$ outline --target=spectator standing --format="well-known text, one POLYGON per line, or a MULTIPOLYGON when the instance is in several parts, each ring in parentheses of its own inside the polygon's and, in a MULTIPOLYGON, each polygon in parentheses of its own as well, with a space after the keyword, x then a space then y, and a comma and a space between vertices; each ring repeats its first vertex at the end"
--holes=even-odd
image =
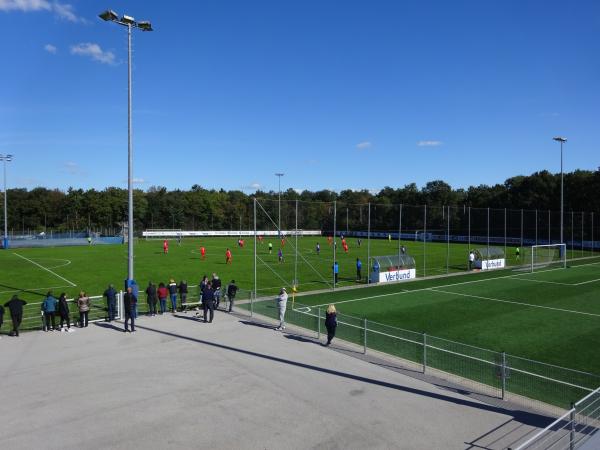
POLYGON ((108 322, 115 320, 116 314, 116 300, 117 292, 114 288, 112 284, 109 284, 108 288, 104 291, 103 295, 105 296, 107 300, 108 322))
POLYGON ((184 308, 184 304, 187 302, 188 286, 187 282, 186 280, 182 280, 179 285, 178 288, 180 297, 181 305, 181 309, 183 312, 184 308))
POLYGON ((469 253, 468 260, 468 269, 470 272, 473 268, 473 264, 475 260, 475 255, 473 250, 472 249, 469 253))
POLYGON ((235 285, 235 280, 231 280, 231 281, 227 288, 227 294, 229 301, 229 305, 228 312, 232 313, 232 310, 236 294, 237 294, 238 288, 236 284, 235 285))
POLYGON ((88 318, 90 307, 90 299, 84 291, 81 291, 77 300, 78 309, 79 309, 80 320, 79 320, 81 329, 88 326, 88 318))
POLYGON ((57 300, 53 296, 51 291, 48 291, 46 297, 42 303, 41 307, 44 317, 45 328, 44 331, 55 331, 55 316, 57 305, 57 300))
POLYGON ((168 290, 170 295, 171 305, 171 309, 173 314, 175 314, 177 309, 176 307, 177 303, 177 289, 178 291, 177 285, 174 280, 175 279, 170 279, 170 282, 168 286, 168 290))
POLYGON ((335 285, 336 284, 338 283, 339 265, 337 261, 335 261, 333 265, 334 281, 335 285))
POLYGON ((213 278, 211 282, 212 289, 214 298, 214 309, 218 309, 220 302, 222 291, 221 292, 222 283, 219 277, 215 274, 213 274, 213 278))
POLYGON ((149 309, 149 316, 156 316, 157 310, 157 290, 155 285, 150 281, 146 289, 147 301, 149 309))
POLYGON ((169 292, 165 286, 164 283, 161 282, 157 291, 157 293, 160 305, 160 313, 161 315, 165 313, 166 311, 166 300, 168 296, 169 292))
POLYGON ((72 332, 71 327, 69 306, 66 297, 66 293, 61 293, 58 300, 58 311, 60 318, 60 328, 61 332, 72 332), (64 326, 65 322, 67 326, 66 330, 64 326))
POLYGON ((19 329, 22 321, 23 315, 23 306, 27 304, 24 300, 17 298, 19 297, 15 294, 4 306, 9 309, 11 317, 13 328, 10 335, 17 337, 19 336, 19 329))
POLYGON ((123 297, 123 303, 125 319, 124 324, 124 332, 130 332, 128 324, 130 321, 131 327, 131 332, 135 332, 135 324, 134 307, 137 303, 137 299, 133 293, 132 287, 128 287, 126 292, 123 297))
POLYGON ((360 259, 358 258, 356 258, 356 265, 357 277, 357 281, 360 281, 362 278, 362 263, 360 259))
POLYGON ((279 312, 279 317, 280 323, 276 330, 281 331, 285 330, 285 314, 287 305, 288 295, 285 287, 282 287, 279 295, 277 298, 277 304, 279 312))
POLYGON ((211 282, 208 282, 203 292, 202 297, 202 301, 204 317, 204 323, 207 323, 207 321, 210 323, 213 321, 215 304, 214 301, 215 300, 214 293, 211 282), (210 317, 208 321, 207 319, 207 313, 209 313, 210 317))
POLYGON ((327 307, 325 321, 325 326, 327 330, 327 342, 324 346, 329 346, 332 340, 335 336, 337 325, 337 312, 335 307, 332 303, 327 307))

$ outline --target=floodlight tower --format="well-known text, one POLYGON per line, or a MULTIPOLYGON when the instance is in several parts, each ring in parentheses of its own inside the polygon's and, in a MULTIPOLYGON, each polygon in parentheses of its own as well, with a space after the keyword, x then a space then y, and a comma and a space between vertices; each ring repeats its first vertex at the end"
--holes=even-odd
POLYGON ((4 189, 3 188, 4 194, 4 229, 3 246, 4 250, 8 248, 8 241, 9 243, 7 228, 7 194, 6 171, 6 166, 7 162, 11 162, 14 155, 8 154, 4 155, 0 154, 0 161, 3 161, 4 189))
POLYGON ((153 31, 150 21, 136 21, 132 16, 124 15, 119 18, 118 14, 111 10, 106 10, 98 16, 105 21, 109 21, 127 27, 128 35, 128 277, 126 281, 126 287, 130 286, 134 280, 133 241, 133 166, 132 143, 132 29, 137 28, 143 31, 153 31))
POLYGON ((567 139, 563 137, 557 136, 552 139, 560 143, 560 156, 561 178, 561 195, 560 218, 560 244, 564 244, 563 234, 564 210, 564 185, 563 162, 563 144, 567 142, 567 139))
POLYGON ((274 173, 276 174, 274 175, 278 177, 278 237, 281 237, 281 177, 284 176, 284 173, 274 173))

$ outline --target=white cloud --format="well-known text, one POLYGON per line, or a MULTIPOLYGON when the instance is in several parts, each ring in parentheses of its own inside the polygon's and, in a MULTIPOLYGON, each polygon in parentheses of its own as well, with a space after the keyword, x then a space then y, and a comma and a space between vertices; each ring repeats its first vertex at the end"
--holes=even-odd
POLYGON ((242 190, 255 191, 259 190, 262 187, 260 183, 256 182, 254 182, 247 185, 243 186, 242 185, 242 190))
POLYGON ((145 179, 143 178, 136 178, 134 177, 132 181, 133 181, 133 184, 142 184, 146 183, 145 179))
POLYGON ((57 53, 57 47, 51 44, 46 44, 44 47, 44 48, 48 53, 55 54, 57 53))
POLYGON ((357 149, 362 150, 367 149, 372 147, 372 143, 369 141, 361 141, 363 142, 359 142, 356 146, 357 149))
POLYGON ((10 12, 11 11, 30 12, 47 11, 52 12, 61 19, 73 22, 85 22, 85 20, 79 17, 74 13, 74 9, 72 5, 55 1, 54 3, 47 0, 0 0, 0 11, 10 12))
POLYGON ((75 15, 72 5, 68 4, 63 4, 56 2, 53 5, 53 10, 58 17, 65 20, 72 22, 79 22, 84 20, 75 15))
POLYGON ((77 163, 69 161, 71 162, 65 162, 63 169, 63 171, 71 175, 79 175, 83 173, 80 167, 77 163))
POLYGON ((444 143, 442 141, 434 140, 423 140, 421 141, 420 141, 416 144, 420 147, 429 147, 440 146, 444 143))
POLYGON ((103 50, 98 44, 92 43, 79 43, 79 44, 71 46, 71 54, 90 57, 94 60, 106 64, 115 64, 115 55, 111 51, 107 51, 103 50))
POLYGON ((0 10, 5 11, 20 11, 25 12, 38 11, 42 11, 44 10, 49 11, 52 9, 52 5, 46 0, 0 0, 0 10))

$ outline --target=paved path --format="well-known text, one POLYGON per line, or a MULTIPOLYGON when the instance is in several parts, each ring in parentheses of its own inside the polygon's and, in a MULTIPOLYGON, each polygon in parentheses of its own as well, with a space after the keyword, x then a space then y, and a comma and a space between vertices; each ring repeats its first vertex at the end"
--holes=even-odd
POLYGON ((193 313, 139 319, 136 334, 124 334, 120 325, 94 324, 73 333, 25 333, 19 338, 3 337, 0 341, 0 448, 10 450, 39 448, 50 449, 177 449, 200 448, 242 449, 372 449, 383 448, 418 449, 501 449, 511 445, 535 429, 535 421, 495 407, 320 345, 295 333, 284 334, 235 316, 217 312, 214 324, 204 324, 191 319, 193 313))

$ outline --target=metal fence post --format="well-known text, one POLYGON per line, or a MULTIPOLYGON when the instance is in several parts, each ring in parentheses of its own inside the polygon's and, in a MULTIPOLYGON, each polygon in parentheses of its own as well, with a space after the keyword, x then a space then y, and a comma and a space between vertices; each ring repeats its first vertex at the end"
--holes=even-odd
POLYGON ((123 292, 121 289, 119 292, 119 300, 118 304, 119 312, 118 310, 119 315, 119 319, 124 320, 124 297, 123 292))
POLYGON ((502 400, 506 399, 505 398, 506 390, 506 354, 503 350, 502 354, 501 371, 502 396, 502 400))
POLYGON ((427 372, 426 371, 427 365, 427 336, 425 332, 423 332, 423 373, 427 372))
POLYGON ((575 419, 576 413, 575 404, 571 402, 570 422, 569 443, 569 448, 570 450, 574 450, 575 448, 575 419))
POLYGON ((367 352, 367 320, 368 319, 364 318, 364 325, 363 323, 364 329, 364 340, 363 344, 364 348, 363 349, 363 353, 366 354, 367 352))
POLYGON ((317 334, 317 339, 320 340, 321 336, 321 310, 319 307, 317 310, 318 317, 317 334))
POLYGON ((253 317, 253 305, 255 294, 255 293, 251 291, 250 294, 250 317, 253 317))

